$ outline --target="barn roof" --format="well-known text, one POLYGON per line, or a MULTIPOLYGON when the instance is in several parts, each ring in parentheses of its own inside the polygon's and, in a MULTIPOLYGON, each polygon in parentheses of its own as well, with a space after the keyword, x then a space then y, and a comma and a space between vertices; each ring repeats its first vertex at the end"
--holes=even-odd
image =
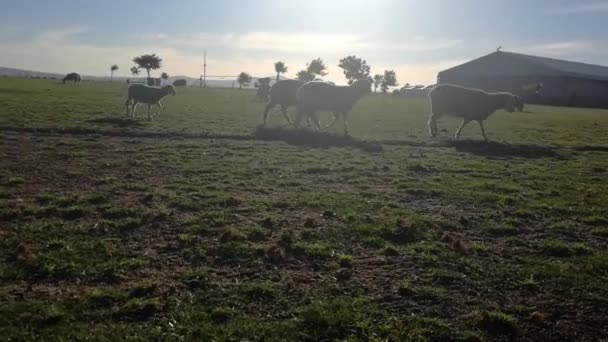
POLYGON ((523 75, 550 76, 568 76, 585 78, 597 80, 608 80, 608 67, 584 63, 556 59, 522 54, 510 52, 498 51, 444 71, 440 72, 438 76, 447 75, 480 75, 487 76, 492 75, 496 76, 523 75))

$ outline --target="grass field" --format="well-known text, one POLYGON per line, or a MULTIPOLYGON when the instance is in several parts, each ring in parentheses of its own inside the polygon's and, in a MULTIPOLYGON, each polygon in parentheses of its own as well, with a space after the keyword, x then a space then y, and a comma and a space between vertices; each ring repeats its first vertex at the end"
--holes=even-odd
MULTIPOLYGON (((434 141, 426 136, 427 102, 377 95, 365 97, 351 114, 351 140, 332 135, 257 129, 264 104, 252 101, 254 93, 230 89, 178 88, 178 96, 164 100, 165 111, 152 121, 126 119, 124 104, 125 84, 89 83, 61 85, 41 80, 0 79, 0 336, 7 340, 197 340, 206 341, 339 340, 374 341, 527 340, 597 340, 608 336, 608 111, 529 106, 524 113, 496 113, 485 125, 492 143, 482 143, 477 125, 467 126, 459 143, 449 139, 459 122, 443 118, 441 138, 434 141)), ((281 115, 275 113, 270 126, 283 125, 281 115)))

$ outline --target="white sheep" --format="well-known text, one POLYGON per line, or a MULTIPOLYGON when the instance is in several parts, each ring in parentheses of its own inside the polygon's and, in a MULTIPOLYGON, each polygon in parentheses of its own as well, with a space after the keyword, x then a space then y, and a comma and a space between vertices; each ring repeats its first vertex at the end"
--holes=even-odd
POLYGON ((314 124, 320 129, 320 124, 315 112, 322 110, 334 112, 334 122, 326 127, 331 127, 335 123, 341 114, 344 121, 344 134, 348 136, 348 119, 347 115, 360 98, 371 91, 372 82, 368 79, 355 81, 351 86, 339 86, 326 82, 321 82, 315 81, 306 83, 298 89, 296 95, 298 111, 294 124, 296 128, 304 117, 312 119, 314 124))
POLYGON ((157 115, 161 113, 162 107, 160 102, 165 96, 169 95, 176 96, 176 91, 173 85, 167 85, 160 88, 152 87, 142 84, 131 84, 128 89, 128 97, 125 103, 128 115, 130 114, 134 119, 136 107, 140 102, 148 105, 147 113, 148 115, 148 120, 151 120, 150 108, 155 103, 159 108, 157 115), (132 104, 131 108, 128 107, 132 104))
POLYGON ((429 96, 431 103, 431 115, 428 123, 431 136, 436 138, 437 132, 437 119, 444 115, 463 118, 462 124, 455 134, 455 139, 458 139, 463 128, 471 121, 476 121, 479 123, 483 137, 487 141, 488 139, 486 135, 483 123, 487 118, 497 110, 504 109, 509 112, 514 112, 516 103, 514 95, 509 93, 489 93, 482 90, 466 88, 459 86, 448 84, 443 84, 436 87, 430 92, 429 96))
POLYGON ((283 115, 289 124, 293 122, 287 114, 287 110, 290 106, 294 106, 297 104, 296 93, 297 89, 305 83, 298 80, 280 80, 273 85, 270 90, 270 100, 266 106, 263 118, 263 124, 265 127, 268 117, 269 111, 276 106, 280 104, 283 115))

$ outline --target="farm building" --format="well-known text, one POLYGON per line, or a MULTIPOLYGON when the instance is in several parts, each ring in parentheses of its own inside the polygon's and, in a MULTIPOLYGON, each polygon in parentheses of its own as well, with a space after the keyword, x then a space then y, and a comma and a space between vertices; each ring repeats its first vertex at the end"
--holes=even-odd
POLYGON ((491 91, 508 91, 524 97, 526 102, 552 105, 585 107, 608 108, 608 67, 508 52, 498 51, 438 73, 438 83, 448 83, 491 91))

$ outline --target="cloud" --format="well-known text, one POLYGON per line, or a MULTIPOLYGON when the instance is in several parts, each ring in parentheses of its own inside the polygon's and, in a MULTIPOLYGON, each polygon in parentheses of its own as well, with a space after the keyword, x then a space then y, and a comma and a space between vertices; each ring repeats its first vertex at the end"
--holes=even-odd
POLYGON ((283 33, 277 32, 248 32, 241 34, 217 34, 199 33, 187 35, 181 35, 170 37, 160 33, 135 36, 136 40, 152 42, 160 42, 164 45, 179 48, 186 48, 219 47, 242 51, 286 53, 308 53, 313 54, 334 53, 351 53, 375 50, 401 52, 419 52, 446 49, 460 45, 463 41, 456 39, 433 39, 421 36, 405 37, 397 42, 380 42, 364 35, 348 34, 283 33))
MULTIPOLYGON (((110 66, 117 63, 120 68, 116 75, 128 76, 133 57, 146 53, 156 53, 163 58, 163 70, 174 76, 179 75, 197 77, 202 73, 202 49, 208 47, 212 49, 207 61, 209 75, 236 75, 242 70, 259 77, 274 75, 273 65, 279 54, 289 67, 288 76, 292 76, 312 59, 320 56, 327 62, 329 74, 327 79, 341 84, 345 83, 342 70, 337 67, 337 59, 348 53, 375 55, 373 66, 390 63, 399 52, 431 51, 449 48, 462 43, 456 40, 434 40, 421 37, 406 38, 398 44, 376 42, 365 36, 346 34, 323 35, 298 33, 294 34, 255 32, 240 34, 199 34, 171 37, 163 33, 154 33, 131 37, 132 44, 117 46, 98 46, 79 38, 89 33, 86 28, 68 28, 61 30, 44 32, 29 40, 14 41, 3 44, 3 52, 0 56, 0 65, 49 72, 66 73, 75 71, 87 75, 108 75, 110 66)), ((410 83, 433 83, 437 74, 448 62, 429 62, 388 66, 382 69, 395 69, 410 83)))
POLYGON ((594 3, 586 3, 578 4, 557 9, 557 13, 564 14, 590 13, 608 12, 608 2, 598 2, 594 3))
POLYGON ((166 67, 171 67, 172 73, 191 73, 195 70, 191 66, 196 66, 191 56, 171 48, 159 48, 155 45, 141 45, 125 47, 106 47, 87 44, 81 44, 73 42, 74 36, 87 31, 85 29, 77 28, 45 32, 28 41, 9 42, 3 45, 3 52, 0 56, 0 65, 28 69, 52 72, 65 73, 75 71, 85 74, 96 75, 107 75, 111 64, 117 64, 122 68, 115 74, 120 75, 127 75, 134 57, 143 53, 155 52, 162 56, 166 67))
POLYGON ((428 85, 435 84, 437 80, 437 74, 441 71, 448 69, 466 62, 466 60, 444 60, 442 61, 423 63, 409 63, 392 66, 374 68, 374 74, 381 73, 385 70, 395 70, 397 75, 398 80, 401 86, 407 83, 414 85, 419 84, 428 85))
POLYGON ((568 41, 562 42, 545 43, 534 45, 521 47, 516 50, 526 53, 547 56, 564 57, 598 51, 598 45, 589 41, 568 41))

